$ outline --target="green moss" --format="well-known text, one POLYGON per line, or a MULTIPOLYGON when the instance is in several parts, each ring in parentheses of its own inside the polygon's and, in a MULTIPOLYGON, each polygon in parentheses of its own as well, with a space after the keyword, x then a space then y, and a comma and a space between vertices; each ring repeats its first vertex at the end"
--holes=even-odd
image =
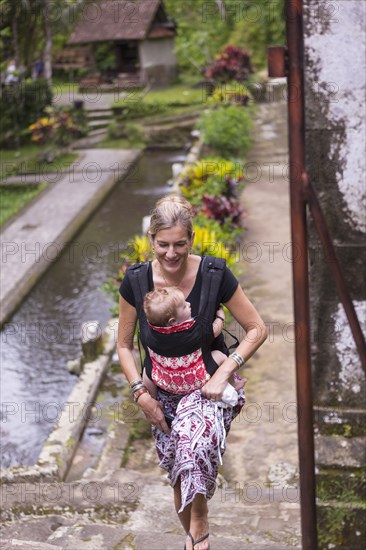
POLYGON ((320 470, 316 478, 316 491, 319 501, 334 501, 344 503, 355 503, 362 506, 366 499, 366 473, 360 469, 351 469, 347 470, 333 469, 320 470))
POLYGON ((61 470, 62 466, 62 459, 60 454, 58 454, 54 457, 56 458, 56 463, 59 470, 61 470))
POLYGON ((113 550, 124 550, 128 549, 133 550, 137 550, 137 547, 135 541, 136 536, 131 533, 130 533, 124 537, 123 538, 123 539, 113 547, 113 550))
POLYGON ((319 550, 328 550, 330 547, 347 550, 363 548, 362 543, 365 539, 366 534, 365 529, 365 510, 361 508, 343 505, 338 503, 328 503, 317 507, 318 529, 318 536, 319 550))
POLYGON ((337 548, 356 549, 365 536, 365 517, 366 503, 365 499, 366 477, 365 472, 358 470, 348 471, 328 469, 317 475, 317 506, 319 550, 328 549, 330 544, 337 548))
POLYGON ((132 424, 131 424, 128 442, 124 451, 123 456, 121 462, 121 467, 125 467, 127 464, 130 456, 132 452, 132 446, 135 440, 146 440, 152 438, 151 427, 149 423, 143 418, 136 418, 132 424))

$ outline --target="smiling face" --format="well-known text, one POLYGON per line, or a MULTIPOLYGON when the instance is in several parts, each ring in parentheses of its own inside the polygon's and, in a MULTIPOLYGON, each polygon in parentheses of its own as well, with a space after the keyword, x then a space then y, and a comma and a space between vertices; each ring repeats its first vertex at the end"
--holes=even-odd
POLYGON ((151 236, 151 242, 155 252, 155 256, 165 274, 169 277, 173 277, 185 272, 188 255, 189 255, 193 240, 193 235, 190 239, 186 228, 180 225, 176 225, 170 228, 159 230, 153 238, 151 236))

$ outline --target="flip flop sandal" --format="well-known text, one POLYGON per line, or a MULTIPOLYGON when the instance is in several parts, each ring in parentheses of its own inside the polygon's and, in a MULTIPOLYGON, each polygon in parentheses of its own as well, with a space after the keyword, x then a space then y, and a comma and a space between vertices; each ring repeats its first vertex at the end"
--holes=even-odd
MULTIPOLYGON (((209 533, 201 537, 195 541, 194 540, 192 535, 189 531, 188 534, 189 538, 190 537, 192 544, 194 550, 195 545, 205 540, 209 537, 209 533)), ((186 550, 186 544, 184 547, 184 550, 186 550)), ((210 550, 210 544, 208 547, 208 550, 210 550)))

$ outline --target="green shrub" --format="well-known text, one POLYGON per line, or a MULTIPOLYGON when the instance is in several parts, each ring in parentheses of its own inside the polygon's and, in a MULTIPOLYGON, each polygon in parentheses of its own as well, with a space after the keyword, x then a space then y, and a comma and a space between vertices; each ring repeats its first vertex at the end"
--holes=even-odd
POLYGON ((123 138, 127 140, 131 145, 138 144, 143 144, 145 141, 145 137, 143 132, 141 128, 137 125, 133 123, 129 122, 126 123, 115 121, 108 126, 108 137, 111 139, 119 139, 123 138))
POLYGON ((230 106, 228 107, 221 107, 209 111, 203 114, 199 124, 199 128, 203 134, 203 140, 204 144, 216 150, 220 155, 239 156, 244 157, 251 145, 250 132, 252 125, 251 111, 243 107, 230 106))
POLYGON ((28 132, 23 132, 29 125, 41 116, 46 106, 51 104, 52 100, 52 92, 46 79, 38 79, 36 80, 26 80, 13 85, 4 87, 0 102, 1 131, 0 132, 0 147, 5 148, 11 148, 24 142, 28 132))
POLYGON ((161 103, 157 102, 145 102, 141 99, 137 101, 126 101, 123 105, 112 107, 117 119, 125 120, 145 117, 163 113, 167 111, 167 106, 161 103))
POLYGON ((22 122, 22 126, 25 127, 41 116, 46 106, 51 105, 52 101, 52 91, 46 79, 38 79, 36 80, 26 80, 24 83, 24 98, 22 122))

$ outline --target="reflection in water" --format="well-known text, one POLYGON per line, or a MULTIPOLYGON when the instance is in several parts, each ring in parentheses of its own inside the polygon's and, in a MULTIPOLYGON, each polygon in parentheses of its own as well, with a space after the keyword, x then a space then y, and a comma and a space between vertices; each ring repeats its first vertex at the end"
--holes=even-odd
POLYGON ((99 320, 104 328, 110 316, 110 300, 100 288, 107 279, 118 272, 120 265, 119 255, 133 235, 141 232, 142 216, 147 215, 158 198, 172 190, 165 184, 171 176, 171 164, 177 157, 177 153, 146 152, 123 182, 119 183, 81 232, 73 239, 35 287, 9 322, 5 326, 1 334, 1 391, 2 467, 20 464, 28 465, 35 463, 44 442, 58 418, 76 379, 67 372, 66 361, 76 357, 80 354, 80 326, 83 321, 99 320))

